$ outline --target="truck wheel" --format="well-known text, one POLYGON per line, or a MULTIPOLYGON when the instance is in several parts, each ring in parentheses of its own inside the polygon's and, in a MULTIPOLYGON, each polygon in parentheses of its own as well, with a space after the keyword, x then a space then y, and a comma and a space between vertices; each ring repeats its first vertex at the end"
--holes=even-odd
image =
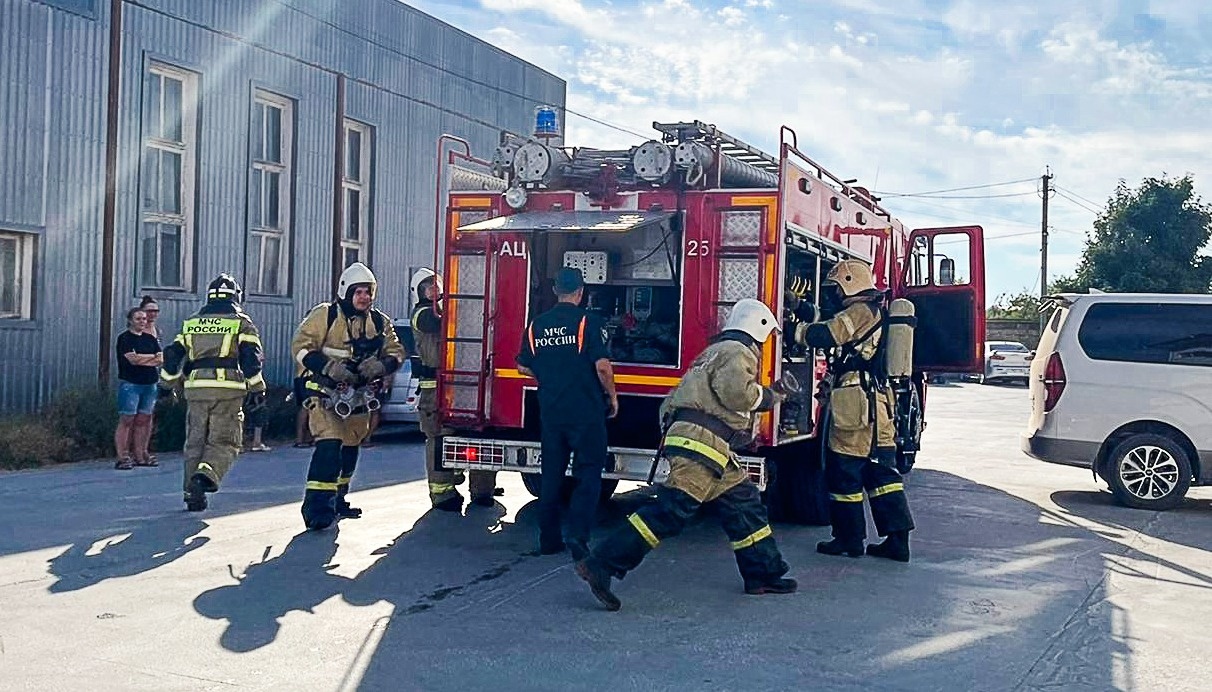
POLYGON ((770 521, 801 525, 824 526, 829 524, 828 503, 824 471, 821 466, 819 441, 814 439, 778 448, 766 460, 768 475, 764 500, 767 506, 770 521))
POLYGON ((1129 507, 1158 511, 1168 510, 1177 506, 1182 500, 1190 486, 1192 479, 1191 463, 1186 451, 1170 437, 1156 434, 1135 434, 1121 442, 1112 452, 1106 474, 1112 491, 1118 501, 1129 507))
MULTIPOLYGON (((541 487, 541 474, 524 473, 521 480, 529 493, 536 498, 540 497, 541 487)), ((602 479, 599 502, 606 502, 612 497, 618 485, 618 479, 602 479)), ((573 489, 575 485, 575 480, 571 478, 565 478, 561 486, 561 504, 567 504, 570 500, 573 489)))

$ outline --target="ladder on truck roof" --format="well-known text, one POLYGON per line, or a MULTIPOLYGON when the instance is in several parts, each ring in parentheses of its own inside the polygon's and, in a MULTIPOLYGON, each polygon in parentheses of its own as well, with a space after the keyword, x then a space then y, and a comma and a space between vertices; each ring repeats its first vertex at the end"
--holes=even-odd
POLYGON ((772 174, 778 175, 780 168, 779 159, 739 139, 720 130, 714 125, 696 120, 692 122, 666 123, 653 122, 653 128, 663 133, 667 141, 698 141, 718 147, 720 153, 743 162, 772 174))

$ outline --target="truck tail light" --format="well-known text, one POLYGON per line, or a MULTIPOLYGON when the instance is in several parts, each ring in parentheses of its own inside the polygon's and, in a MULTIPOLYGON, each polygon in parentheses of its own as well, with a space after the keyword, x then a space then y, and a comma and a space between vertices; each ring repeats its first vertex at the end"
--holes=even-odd
POLYGON ((464 453, 465 459, 469 462, 476 462, 479 456, 479 452, 477 447, 469 446, 465 448, 464 453))
POLYGON ((1046 365, 1043 380, 1045 392, 1044 411, 1049 412, 1053 410, 1059 401, 1067 383, 1065 370, 1059 352, 1055 352, 1050 355, 1046 365))

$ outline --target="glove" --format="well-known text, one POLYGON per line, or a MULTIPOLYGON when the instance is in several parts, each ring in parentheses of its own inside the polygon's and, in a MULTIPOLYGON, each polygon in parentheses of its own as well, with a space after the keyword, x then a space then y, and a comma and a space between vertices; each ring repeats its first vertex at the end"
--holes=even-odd
POLYGON ((386 366, 376 357, 372 356, 363 360, 358 366, 358 373, 365 379, 369 381, 375 380, 383 377, 386 373, 386 366))
POLYGON ((330 359, 323 369, 322 374, 339 383, 350 384, 354 384, 358 379, 358 375, 347 368, 343 362, 330 359))

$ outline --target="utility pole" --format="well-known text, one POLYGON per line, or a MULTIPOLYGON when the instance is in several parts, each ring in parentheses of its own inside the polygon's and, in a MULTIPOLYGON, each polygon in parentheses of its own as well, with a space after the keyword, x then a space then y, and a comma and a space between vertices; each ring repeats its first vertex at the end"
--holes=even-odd
POLYGON ((1041 301, 1047 297, 1048 291, 1048 242, 1049 238, 1048 219, 1050 188, 1050 184, 1053 177, 1050 172, 1050 168, 1046 167, 1046 171, 1042 178, 1042 213, 1041 236, 1041 274, 1040 295, 1041 301))

